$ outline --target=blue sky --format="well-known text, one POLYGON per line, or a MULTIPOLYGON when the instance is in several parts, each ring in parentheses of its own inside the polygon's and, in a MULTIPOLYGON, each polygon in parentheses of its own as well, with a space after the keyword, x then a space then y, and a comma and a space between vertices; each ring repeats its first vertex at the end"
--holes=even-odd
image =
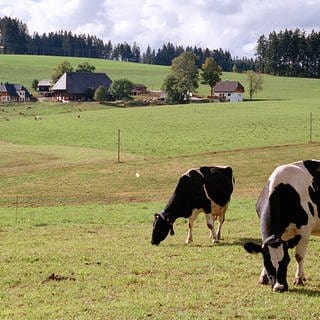
POLYGON ((258 37, 263 34, 267 35, 274 30, 294 29, 298 28, 309 32, 313 29, 320 32, 320 0, 173 0, 73 0, 0 0, 0 17, 7 16, 21 20, 27 24, 30 35, 34 32, 45 33, 63 30, 71 31, 76 34, 87 34, 94 35, 105 41, 111 40, 113 43, 126 42, 132 45, 135 41, 144 51, 148 44, 155 49, 168 42, 178 45, 188 45, 214 49, 230 50, 232 56, 241 56, 253 57, 258 37))

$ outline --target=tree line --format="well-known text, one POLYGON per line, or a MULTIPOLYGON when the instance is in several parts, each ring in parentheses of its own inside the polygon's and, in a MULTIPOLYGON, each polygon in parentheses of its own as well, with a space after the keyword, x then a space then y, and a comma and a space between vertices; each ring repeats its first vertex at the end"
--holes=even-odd
POLYGON ((256 65, 256 69, 261 72, 274 75, 296 77, 303 77, 320 78, 320 32, 313 31, 309 34, 299 29, 293 30, 286 30, 277 33, 274 31, 267 37, 263 35, 259 37, 257 42, 256 65))
POLYGON ((171 66, 173 59, 185 52, 191 52, 196 56, 195 64, 199 69, 204 64, 207 58, 212 57, 223 71, 245 72, 249 70, 274 75, 300 77, 320 77, 320 33, 313 30, 309 35, 298 29, 281 31, 277 33, 273 31, 268 36, 262 35, 257 41, 256 53, 255 58, 240 57, 232 57, 230 51, 221 49, 214 49, 175 45, 169 42, 156 50, 148 45, 144 53, 135 42, 131 45, 126 42, 114 44, 111 40, 105 42, 95 36, 82 34, 78 35, 68 31, 59 31, 40 34, 36 32, 30 35, 26 24, 17 19, 8 17, 0 18, 0 53, 10 54, 48 55, 107 59, 171 66))
MULTIPOLYGON (((95 36, 82 34, 78 35, 68 31, 61 31, 39 34, 36 32, 29 36, 27 25, 18 19, 8 17, 0 18, 0 53, 9 54, 51 55, 60 56, 98 58, 135 62, 140 63, 170 66, 173 59, 177 57, 184 52, 191 52, 195 54, 196 58, 196 66, 200 68, 208 57, 213 57, 224 71, 232 71, 235 61, 232 57, 230 52, 221 49, 216 49, 212 50, 207 48, 189 47, 184 48, 183 46, 173 44, 169 42, 165 44, 160 48, 156 50, 152 48, 148 45, 144 53, 135 42, 132 46, 126 42, 114 44, 111 40, 105 42, 95 36)), ((247 59, 239 66, 238 71, 247 70, 247 59)))

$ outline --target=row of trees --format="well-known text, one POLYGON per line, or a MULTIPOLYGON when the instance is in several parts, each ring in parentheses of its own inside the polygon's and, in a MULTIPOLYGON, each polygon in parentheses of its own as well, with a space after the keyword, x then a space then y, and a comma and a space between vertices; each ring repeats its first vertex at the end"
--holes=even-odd
POLYGON ((113 44, 110 40, 106 43, 95 36, 87 35, 76 35, 66 31, 51 32, 40 35, 36 33, 30 36, 26 25, 21 21, 8 17, 0 18, 0 53, 69 56, 100 58, 170 66, 173 60, 185 52, 192 52, 195 57, 195 65, 200 69, 208 57, 212 57, 219 66, 225 71, 243 72, 249 70, 275 75, 301 77, 320 77, 320 33, 313 30, 309 35, 298 29, 281 31, 277 33, 274 31, 267 37, 263 35, 257 40, 256 59, 232 57, 230 52, 219 49, 212 50, 207 48, 189 47, 174 45, 169 42, 157 50, 152 49, 149 45, 143 53, 136 43, 132 45, 127 43, 113 44))
POLYGON ((27 26, 21 21, 8 17, 0 18, 0 52, 7 54, 55 55, 56 56, 71 56, 109 59, 170 66, 173 59, 177 57, 184 52, 192 52, 196 57, 195 64, 199 69, 208 57, 213 57, 223 71, 232 71, 236 63, 237 66, 236 71, 241 71, 251 69, 255 60, 245 58, 241 59, 237 58, 233 59, 230 52, 219 49, 206 49, 195 47, 186 47, 175 45, 169 42, 165 44, 160 48, 156 50, 147 45, 145 52, 142 52, 139 46, 135 43, 131 45, 125 42, 124 43, 114 44, 110 40, 106 43, 95 36, 81 34, 77 35, 67 31, 62 31, 46 33, 40 35, 36 33, 29 35, 27 26))
MULTIPOLYGON (((170 103, 188 103, 190 98, 191 93, 195 91, 199 86, 199 79, 203 85, 204 84, 209 85, 211 96, 213 95, 214 86, 220 81, 221 81, 222 69, 216 62, 213 57, 208 57, 202 65, 199 73, 199 70, 196 65, 196 57, 194 53, 188 51, 173 59, 171 68, 171 72, 166 78, 163 84, 163 89, 167 94, 167 101, 170 103)), ((260 89, 261 91, 263 82, 262 75, 250 70, 248 73, 249 92, 250 100, 260 89)))
POLYGON ((256 67, 258 71, 265 73, 282 76, 303 77, 307 77, 320 78, 320 32, 312 31, 309 35, 298 29, 293 31, 285 29, 287 30, 276 33, 274 30, 268 37, 263 35, 258 39, 257 46, 257 54, 256 67))

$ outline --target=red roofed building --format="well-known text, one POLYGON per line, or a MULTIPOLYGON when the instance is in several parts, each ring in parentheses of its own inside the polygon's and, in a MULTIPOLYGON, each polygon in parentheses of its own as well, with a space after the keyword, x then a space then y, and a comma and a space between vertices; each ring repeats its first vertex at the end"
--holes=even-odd
POLYGON ((243 101, 243 93, 245 92, 244 88, 239 82, 235 81, 220 81, 214 88, 215 95, 219 97, 221 99, 225 99, 225 101, 234 102, 239 102, 243 101))

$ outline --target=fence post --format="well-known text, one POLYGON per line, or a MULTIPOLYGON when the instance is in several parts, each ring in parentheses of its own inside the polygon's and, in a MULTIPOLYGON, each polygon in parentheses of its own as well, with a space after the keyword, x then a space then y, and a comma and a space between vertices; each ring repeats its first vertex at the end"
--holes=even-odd
POLYGON ((16 205, 15 220, 16 225, 17 224, 18 218, 18 207, 19 203, 18 194, 16 197, 16 205))
POLYGON ((121 143, 121 133, 119 128, 118 130, 118 163, 122 162, 121 161, 120 157, 121 143))
POLYGON ((312 133, 313 128, 312 127, 313 123, 312 112, 310 112, 310 122, 309 137, 309 143, 312 143, 312 135, 313 131, 312 133))

